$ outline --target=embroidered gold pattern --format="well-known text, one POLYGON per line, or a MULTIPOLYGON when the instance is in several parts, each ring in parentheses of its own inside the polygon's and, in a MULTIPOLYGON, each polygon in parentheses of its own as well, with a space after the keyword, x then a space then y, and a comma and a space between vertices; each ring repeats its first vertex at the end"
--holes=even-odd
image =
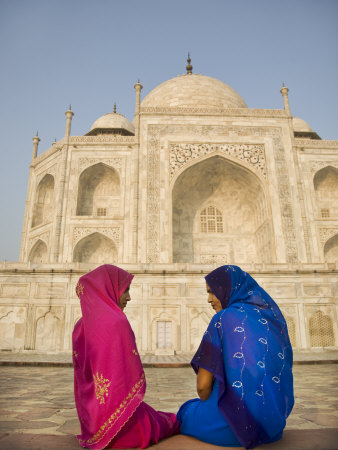
POLYGON ((94 374, 95 391, 96 397, 100 402, 100 404, 104 404, 105 402, 105 398, 103 397, 108 397, 109 393, 108 389, 111 383, 108 379, 103 378, 103 377, 102 373, 100 376, 97 372, 95 376, 94 374))
POLYGON ((132 352, 134 355, 138 355, 138 354, 137 350, 133 349, 132 352))
POLYGON ((79 298, 80 298, 80 294, 81 296, 84 292, 84 288, 83 285, 79 282, 78 281, 76 288, 76 293, 79 298))
POLYGON ((96 444, 103 439, 111 427, 112 427, 122 414, 128 405, 136 396, 142 387, 145 382, 145 377, 144 372, 138 382, 136 382, 127 396, 115 411, 103 425, 99 429, 95 435, 91 438, 86 440, 80 439, 79 442, 81 444, 96 444))
POLYGON ((75 351, 74 350, 73 355, 76 359, 78 357, 78 353, 75 351))

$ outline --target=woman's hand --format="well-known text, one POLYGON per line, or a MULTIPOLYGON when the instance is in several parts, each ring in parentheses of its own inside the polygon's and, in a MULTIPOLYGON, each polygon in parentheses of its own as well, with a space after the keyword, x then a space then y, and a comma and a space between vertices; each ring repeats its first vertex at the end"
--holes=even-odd
POLYGON ((197 392, 201 400, 203 401, 207 400, 210 396, 212 390, 213 384, 213 378, 214 378, 212 373, 201 367, 200 366, 198 371, 197 378, 197 392))

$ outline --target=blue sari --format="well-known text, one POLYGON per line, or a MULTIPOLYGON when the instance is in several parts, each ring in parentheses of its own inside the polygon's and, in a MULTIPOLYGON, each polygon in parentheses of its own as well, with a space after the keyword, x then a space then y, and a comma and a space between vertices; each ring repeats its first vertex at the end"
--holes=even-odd
POLYGON ((191 362, 195 373, 201 367, 212 373, 214 377, 213 389, 209 399, 204 402, 198 399, 191 400, 182 405, 178 413, 182 434, 190 435, 209 443, 226 446, 243 446, 248 449, 280 439, 288 417, 294 404, 292 366, 292 349, 288 334, 286 322, 278 306, 250 275, 235 266, 222 266, 207 275, 206 280, 212 292, 221 302, 223 309, 214 315, 191 362))

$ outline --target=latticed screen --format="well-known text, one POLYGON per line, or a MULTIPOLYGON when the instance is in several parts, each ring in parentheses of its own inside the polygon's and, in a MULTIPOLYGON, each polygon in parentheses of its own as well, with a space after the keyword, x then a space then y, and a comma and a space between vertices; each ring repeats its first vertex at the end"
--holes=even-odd
POLYGON ((223 227, 222 214, 218 209, 213 206, 209 206, 202 211, 200 216, 201 232, 208 233, 223 233, 223 227))
POLYGON ((97 216, 106 216, 107 214, 107 209, 105 208, 97 208, 97 216))
POLYGON ((321 311, 316 311, 310 319, 309 324, 310 333, 311 347, 326 347, 335 345, 332 319, 321 311))
POLYGON ((321 217, 325 218, 330 217, 330 213, 329 209, 325 208, 326 209, 321 209, 321 217))

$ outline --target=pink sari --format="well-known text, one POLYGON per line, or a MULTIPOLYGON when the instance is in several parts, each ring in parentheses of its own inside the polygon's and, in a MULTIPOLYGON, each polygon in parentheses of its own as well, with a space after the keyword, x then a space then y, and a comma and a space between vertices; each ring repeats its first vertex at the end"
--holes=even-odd
POLYGON ((104 265, 81 277, 75 290, 81 302, 82 317, 74 326, 73 337, 74 391, 76 407, 81 426, 81 434, 77 436, 80 446, 93 449, 114 448, 144 448, 164 438, 179 432, 179 426, 175 414, 156 411, 143 401, 146 388, 145 376, 135 341, 135 336, 125 315, 118 305, 118 300, 133 280, 133 275, 117 267, 110 265, 104 265))

